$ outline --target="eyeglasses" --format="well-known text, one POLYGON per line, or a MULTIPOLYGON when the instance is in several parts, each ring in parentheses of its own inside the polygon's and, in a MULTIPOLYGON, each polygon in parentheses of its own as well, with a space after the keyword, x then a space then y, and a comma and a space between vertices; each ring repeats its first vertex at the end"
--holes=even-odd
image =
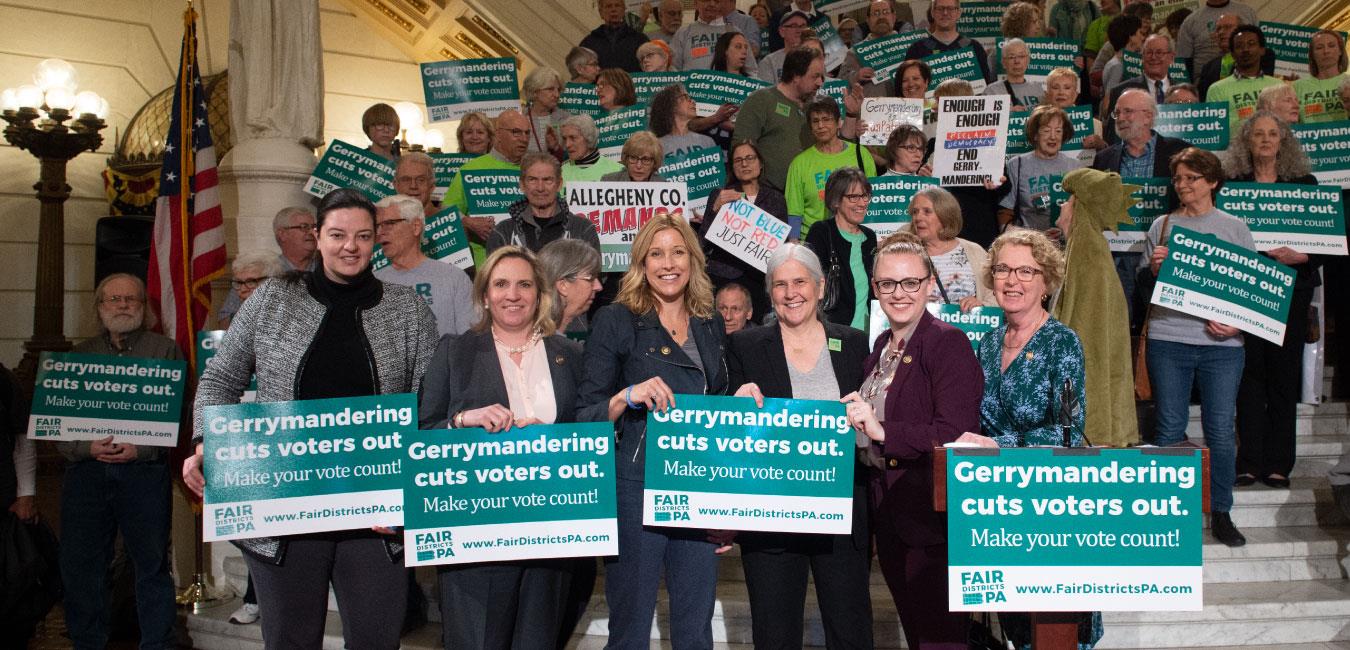
POLYGON ((235 290, 246 289, 254 289, 267 279, 266 277, 260 277, 258 278, 243 278, 232 280, 231 284, 235 290))
POLYGON ((1144 49, 1143 52, 1143 56, 1147 57, 1156 56, 1164 56, 1172 54, 1172 50, 1150 49, 1144 49))
POLYGON ((1136 115, 1149 115, 1153 114, 1153 109, 1141 109, 1118 108, 1111 113, 1112 118, 1118 120, 1122 118, 1127 118, 1136 115))
POLYGON ((1004 279, 1008 278, 1010 274, 1015 274, 1017 279, 1023 281, 1031 281, 1039 275, 1043 275, 1043 271, 1034 267, 1024 266, 1013 268, 1003 264, 996 264, 991 269, 992 274, 995 279, 1004 279))
POLYGON ((308 232, 316 230, 317 228, 316 224, 307 223, 306 223, 282 227, 281 230, 295 230, 303 232, 308 232))
POLYGON ((396 177, 396 182, 402 184, 423 185, 432 183, 432 179, 429 175, 409 176, 405 175, 396 177))
POLYGON ((401 219, 393 219, 377 222, 376 227, 377 232, 381 232, 390 229, 399 224, 406 222, 406 220, 399 218, 401 219))
POLYGON ((905 293, 916 293, 931 276, 931 274, 920 278, 906 278, 899 280, 892 280, 886 279, 876 280, 872 283, 878 295, 890 295, 894 293, 897 287, 903 289, 905 293))
POLYGON ((1203 175, 1195 174, 1175 174, 1172 178, 1173 184, 1189 184, 1197 182, 1205 178, 1203 175))
POLYGON ((737 165, 745 165, 760 161, 759 160, 758 156, 752 155, 747 155, 749 156, 744 156, 733 158, 733 163, 737 165))
POLYGON ((906 144, 902 145, 898 145, 897 148, 898 149, 906 151, 910 153, 919 153, 924 152, 925 146, 916 144, 906 144))
POLYGON ((114 295, 112 296, 105 296, 100 301, 101 304, 105 304, 122 305, 120 304, 133 305, 140 304, 144 300, 138 296, 132 296, 114 295))
POLYGON ((843 199, 852 202, 866 202, 870 200, 872 194, 866 193, 851 193, 843 195, 843 199))
POLYGON ((955 6, 946 6, 940 7, 934 6, 929 10, 933 13, 954 13, 959 12, 959 7, 955 6))
POLYGON ((584 284, 591 284, 597 280, 597 276, 590 274, 576 274, 568 277, 569 280, 581 282, 584 284))
POLYGON ((651 156, 624 156, 624 158, 627 162, 635 164, 652 165, 656 164, 656 159, 651 156))

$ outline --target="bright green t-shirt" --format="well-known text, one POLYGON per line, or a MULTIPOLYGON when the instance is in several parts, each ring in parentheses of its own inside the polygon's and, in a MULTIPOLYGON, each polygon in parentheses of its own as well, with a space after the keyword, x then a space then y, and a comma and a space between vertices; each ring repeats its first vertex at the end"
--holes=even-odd
POLYGON ((1102 15, 1089 24, 1084 38, 1083 49, 1094 53, 1100 52, 1106 41, 1107 37, 1106 28, 1110 21, 1114 16, 1102 15))
POLYGON ((867 275, 862 256, 862 248, 867 235, 863 232, 852 234, 839 229, 841 236, 850 243, 849 263, 855 291, 855 307, 853 313, 853 319, 849 326, 863 331, 867 331, 868 321, 868 312, 870 293, 867 280, 867 275))
POLYGON ((1277 77, 1269 75, 1247 78, 1239 78, 1234 75, 1220 80, 1211 85, 1205 98, 1205 102, 1225 102, 1229 103, 1230 127, 1230 138, 1236 138, 1241 122, 1251 116, 1255 111, 1260 92, 1265 88, 1283 82, 1277 77))
POLYGON ((1305 123, 1318 123, 1345 120, 1348 114, 1339 97, 1338 88, 1345 77, 1345 73, 1323 80, 1310 77, 1301 78, 1294 82, 1293 86, 1300 105, 1300 122, 1305 123))
POLYGON ((824 201, 824 190, 830 174, 835 170, 846 167, 857 167, 860 157, 863 163, 863 170, 869 178, 877 175, 873 159, 866 151, 859 153, 857 144, 846 142, 842 152, 831 154, 822 153, 814 146, 808 147, 793 159, 788 169, 785 194, 789 215, 802 217, 801 237, 804 241, 811 225, 828 217, 824 201))
MULTIPOLYGON (((510 170, 519 171, 519 166, 499 158, 491 152, 471 160, 463 165, 454 177, 442 203, 443 206, 455 206, 462 216, 474 216, 469 214, 467 197, 464 190, 462 175, 463 171, 479 171, 510 170)), ((482 264, 486 256, 485 249, 483 245, 471 239, 469 243, 474 260, 475 268, 482 264)))

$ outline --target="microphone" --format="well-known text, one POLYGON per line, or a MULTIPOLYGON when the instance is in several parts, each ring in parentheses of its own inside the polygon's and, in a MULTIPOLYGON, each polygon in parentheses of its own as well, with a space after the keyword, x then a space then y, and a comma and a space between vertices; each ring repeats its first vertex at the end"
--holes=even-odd
POLYGON ((1060 399, 1060 422, 1062 433, 1062 446, 1067 447, 1073 447, 1072 438, 1072 431, 1073 425, 1072 416, 1074 399, 1071 382, 1068 378, 1064 378, 1060 399))

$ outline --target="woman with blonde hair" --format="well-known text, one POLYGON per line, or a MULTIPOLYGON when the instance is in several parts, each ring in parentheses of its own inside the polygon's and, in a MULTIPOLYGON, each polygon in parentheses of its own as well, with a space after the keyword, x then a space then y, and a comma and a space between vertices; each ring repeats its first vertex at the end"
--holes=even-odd
MULTIPOLYGON (((423 429, 447 429, 446 437, 455 437, 454 428, 478 427, 494 432, 541 423, 575 422, 582 369, 581 345, 555 333, 551 291, 537 258, 526 249, 507 245, 490 254, 476 274, 472 295, 479 320, 467 333, 442 337, 432 358, 421 393, 418 425, 423 429)), ((519 647, 535 648, 552 647, 561 622, 563 596, 567 591, 574 563, 568 559, 445 565, 438 569, 444 647, 489 649, 519 647)))
POLYGON ((717 578, 717 552, 730 547, 725 536, 712 537, 703 530, 642 526, 647 412, 673 407, 676 394, 726 394, 729 381, 724 355, 725 337, 722 319, 714 309, 712 285, 705 272, 705 261, 697 237, 684 218, 662 215, 643 225, 632 245, 629 270, 623 275, 615 302, 596 312, 585 353, 585 375, 581 385, 579 421, 614 421, 619 434, 615 459, 617 476, 619 556, 606 558, 605 589, 609 612, 609 648, 647 647, 660 583, 664 574, 670 605, 669 634, 692 647, 713 647, 711 622, 717 578))
POLYGON ((622 170, 609 173, 601 177, 601 181, 636 182, 662 182, 664 179, 656 173, 663 161, 663 147, 656 135, 648 131, 641 131, 631 135, 621 150, 621 160, 622 170))
POLYGON ((475 111, 466 115, 462 118, 456 130, 456 136, 459 152, 480 155, 486 154, 492 149, 495 133, 493 121, 480 112, 475 111))

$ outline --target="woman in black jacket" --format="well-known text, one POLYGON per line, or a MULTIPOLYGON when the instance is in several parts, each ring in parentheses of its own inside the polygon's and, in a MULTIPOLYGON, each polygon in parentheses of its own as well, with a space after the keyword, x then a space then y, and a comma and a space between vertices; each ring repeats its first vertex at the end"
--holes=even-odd
MULTIPOLYGON (((1284 246, 1263 252, 1274 260, 1293 267, 1296 274, 1283 345, 1277 345, 1256 336, 1244 337, 1245 363, 1238 391, 1236 425, 1239 442, 1235 486, 1249 486, 1259 480, 1271 487, 1287 488, 1296 457, 1295 436, 1297 408, 1301 393, 1304 345, 1306 341, 1313 290, 1320 282, 1317 270, 1322 261, 1318 258, 1284 246)), ((1316 185, 1318 181, 1310 174, 1310 163, 1288 125, 1271 112, 1260 110, 1243 123, 1225 161, 1225 168, 1232 181, 1316 185)))
POLYGON ((764 163, 757 146, 751 140, 741 140, 733 145, 727 163, 729 180, 724 188, 709 198, 700 226, 700 239, 707 258, 707 271, 716 291, 733 282, 746 287, 751 297, 753 318, 759 318, 770 310, 764 282, 764 273, 725 250, 707 241, 708 229, 722 207, 727 203, 737 200, 748 201, 778 219, 787 222, 788 214, 785 195, 759 182, 764 163))
MULTIPOLYGON (((870 559, 867 501, 867 467, 855 466, 852 534, 742 533, 738 534, 752 615, 752 629, 755 646, 773 648, 801 647, 808 574, 813 575, 828 648, 870 648, 873 644, 869 585, 870 559)), ((817 309, 825 284, 819 259, 806 247, 796 244, 783 244, 768 259, 767 273, 777 324, 744 330, 730 336, 727 357, 730 385, 738 388, 736 395, 754 397, 762 408, 763 397, 838 401, 862 385, 864 362, 869 352, 866 335, 860 330, 820 320, 817 309)))
POLYGON ((862 225, 872 193, 870 184, 863 171, 855 167, 846 167, 835 171, 828 180, 825 189, 824 202, 831 219, 817 223, 808 233, 805 243, 817 256, 824 266, 826 284, 821 306, 827 321, 865 331, 868 321, 868 302, 870 298, 871 264, 877 245, 876 232, 862 225))
MULTIPOLYGON (((537 423, 574 422, 582 367, 580 345, 556 333, 551 310, 552 293, 533 254, 519 247, 507 246, 494 251, 479 270, 473 288, 473 300, 482 317, 468 333, 443 336, 432 359, 421 394, 419 421, 421 429, 481 427, 491 432, 537 423)), ((567 559, 444 565, 438 571, 444 648, 500 649, 552 647, 562 618, 562 595, 567 592, 573 562, 567 559)))

